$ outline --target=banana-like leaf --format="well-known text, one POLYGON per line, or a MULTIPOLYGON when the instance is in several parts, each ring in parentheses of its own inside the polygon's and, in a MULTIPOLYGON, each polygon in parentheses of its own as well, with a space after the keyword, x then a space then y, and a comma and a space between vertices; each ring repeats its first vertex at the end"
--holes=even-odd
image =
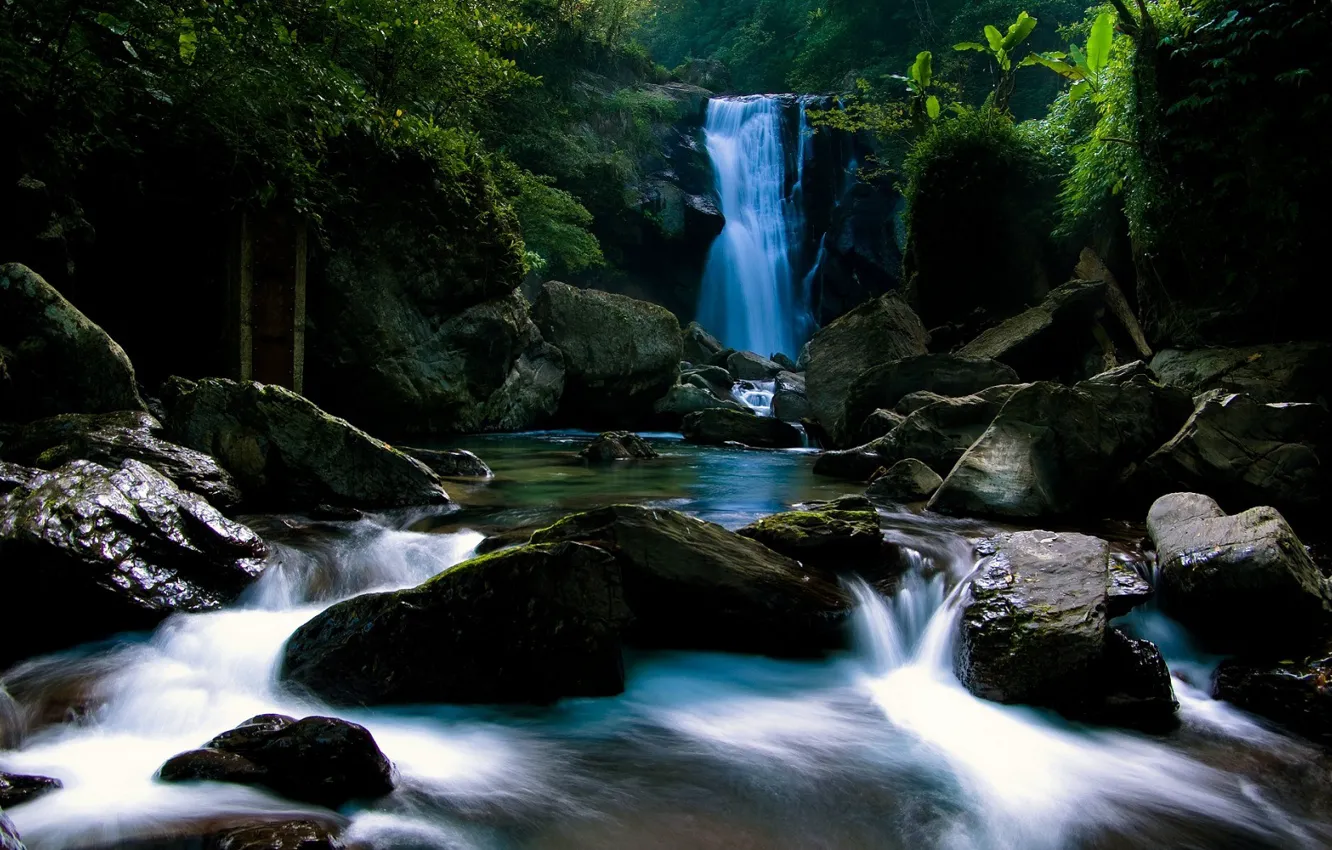
POLYGON ((910 76, 912 80, 922 91, 930 86, 932 81, 932 53, 928 51, 922 51, 917 56, 915 61, 910 70, 910 76))
POLYGON ((941 111, 940 102, 936 96, 931 95, 926 100, 926 111, 928 116, 931 120, 935 120, 939 118, 941 111))
POLYGON ((989 48, 985 45, 975 42, 963 42, 954 45, 954 50, 959 51, 963 51, 972 50, 980 52, 988 52, 989 48))
POLYGON ((997 53, 1002 49, 1003 43, 1003 37, 1000 33, 997 28, 991 25, 986 25, 984 31, 990 50, 997 53))
POLYGON ((1069 93, 1069 103, 1075 103, 1090 94, 1092 90, 1091 85, 1087 80, 1083 79, 1074 84, 1069 93))
POLYGON ((1083 52, 1076 44, 1070 45, 1069 56, 1073 61, 1073 63, 1084 68, 1088 66, 1086 55, 1083 52))
POLYGON ((1048 68, 1066 79, 1077 80, 1086 79, 1082 68, 1063 61, 1065 55, 1061 53, 1036 54, 1032 53, 1021 61, 1021 67, 1038 65, 1048 68))
POLYGON ((1010 52, 1027 39, 1034 30, 1038 20, 1030 16, 1027 12, 1023 11, 1019 15, 1015 23, 1009 27, 1007 33, 1000 44, 1003 49, 1010 52))
POLYGON ((1112 42, 1114 25, 1113 16, 1109 13, 1102 13, 1096 20, 1093 25, 1086 49, 1087 66, 1092 75, 1098 75, 1107 66, 1112 42))

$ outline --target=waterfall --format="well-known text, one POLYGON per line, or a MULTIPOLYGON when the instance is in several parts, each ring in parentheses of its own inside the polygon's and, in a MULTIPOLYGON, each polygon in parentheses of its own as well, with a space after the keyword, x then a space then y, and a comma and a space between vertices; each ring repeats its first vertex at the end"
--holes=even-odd
POLYGON ((753 96, 738 98, 714 98, 709 102, 705 126, 706 146, 712 162, 725 223, 707 258, 697 318, 729 347, 770 355, 779 352, 794 356, 803 340, 803 317, 809 310, 796 299, 794 259, 802 228, 799 187, 806 153, 803 103, 800 111, 799 148, 796 158, 797 174, 789 196, 787 190, 783 100, 773 96, 753 96))

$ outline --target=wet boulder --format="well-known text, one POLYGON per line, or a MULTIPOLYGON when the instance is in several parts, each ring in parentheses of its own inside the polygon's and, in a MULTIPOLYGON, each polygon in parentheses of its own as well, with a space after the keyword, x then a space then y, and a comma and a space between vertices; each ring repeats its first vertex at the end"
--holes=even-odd
POLYGON ((805 436, 793 425, 772 417, 760 417, 752 413, 725 409, 710 409, 686 415, 683 421, 682 430, 686 441, 708 445, 719 445, 735 443, 758 448, 791 448, 803 446, 805 436))
POLYGON ((213 456, 237 479, 248 505, 263 509, 306 508, 324 504, 351 507, 391 507, 448 503, 449 499, 438 476, 419 461, 320 409, 307 399, 280 386, 213 378, 192 381, 173 377, 165 387, 163 396, 168 434, 173 441, 213 456))
POLYGON ((147 409, 137 390, 134 368, 122 348, 35 272, 20 264, 0 264, 0 375, 0 406, 4 419, 22 422, 63 413, 97 413, 147 409))
POLYGON ((894 295, 884 295, 863 304, 818 331, 809 342, 807 353, 801 353, 806 367, 807 393, 814 416, 838 446, 846 446, 853 440, 861 421, 847 422, 845 418, 847 402, 855 388, 856 379, 867 367, 926 353, 927 334, 919 319, 902 299, 894 295))
POLYGON ((162 424, 147 412, 127 410, 101 414, 64 414, 37 421, 15 429, 0 445, 0 455, 10 462, 50 470, 75 460, 89 460, 108 467, 119 467, 124 460, 134 459, 156 469, 183 489, 202 495, 216 507, 226 510, 239 505, 242 495, 231 475, 209 455, 166 441, 162 424))
POLYGON ((1111 619, 1127 614, 1135 608, 1147 602, 1154 594, 1154 588, 1132 565, 1123 561, 1116 557, 1112 557, 1110 564, 1108 592, 1108 612, 1111 619))
POLYGON ((149 629, 174 612, 213 611, 234 600, 261 572, 268 548, 253 531, 226 518, 200 496, 183 491, 154 468, 129 459, 116 470, 87 461, 75 461, 51 471, 29 470, 27 480, 0 495, 0 570, 8 598, 21 604, 34 627, 13 631, 0 646, 0 663, 130 630, 149 629))
POLYGON ((753 352, 740 351, 729 356, 726 369, 738 380, 759 381, 773 380, 779 372, 783 371, 783 367, 771 360, 753 352))
POLYGON ((625 431, 601 433, 579 452, 579 457, 590 463, 606 463, 621 460, 648 459, 656 458, 660 455, 643 439, 634 433, 625 431))
POLYGON ((459 449, 449 449, 437 450, 402 446, 399 450, 424 464, 438 476, 445 477, 489 479, 494 475, 488 465, 472 452, 459 449))
POLYGON ((765 517, 737 530, 737 534, 755 541, 808 567, 819 569, 822 575, 831 577, 865 568, 877 568, 885 559, 885 546, 876 511, 871 508, 867 510, 803 510, 789 511, 765 517))
POLYGON ((1179 706, 1174 694, 1170 672, 1158 648, 1149 641, 1128 636, 1118 629, 1110 628, 1106 634, 1099 680, 1104 692, 1102 703, 1090 707, 1081 715, 1086 719, 1109 724, 1152 731, 1166 731, 1175 725, 1175 714, 1179 706))
POLYGON ((1320 403, 1327 407, 1332 400, 1332 344, 1325 342, 1297 342, 1274 345, 1262 345, 1239 348, 1210 348, 1190 350, 1169 349, 1158 352, 1151 360, 1151 367, 1164 383, 1180 388, 1194 396, 1213 390, 1247 395, 1259 404, 1291 402, 1320 403))
POLYGON ((899 503, 916 502, 928 500, 942 483, 942 478, 925 464, 914 458, 907 458, 894 464, 874 477, 866 491, 866 495, 871 499, 899 503))
POLYGON ((711 388, 701 387, 694 384, 682 384, 671 387, 665 396, 654 404, 654 412, 674 418, 679 418, 707 410, 729 410, 744 413, 750 412, 747 407, 729 396, 723 397, 711 388))
POLYGON ((594 290, 580 290, 563 283, 547 281, 532 308, 532 317, 545 339, 563 353, 566 371, 564 391, 560 404, 560 419, 576 424, 590 423, 633 426, 653 420, 653 405, 676 383, 682 354, 682 339, 678 319, 665 307, 620 295, 594 290))
POLYGON ((1321 405, 1286 403, 1262 404, 1246 395, 1211 393, 1201 398, 1196 409, 1174 436, 1146 459, 1134 483, 1152 495, 1179 489, 1204 491, 1227 503, 1236 505, 1269 504, 1301 515, 1319 512, 1330 481, 1325 461, 1332 438, 1332 418, 1321 405))
POLYGON ((847 399, 844 420, 849 423, 862 423, 870 413, 881 408, 891 409, 906 396, 914 392, 927 391, 946 397, 968 396, 991 387, 1018 383, 1018 374, 1010 367, 991 359, 962 357, 950 354, 924 354, 887 362, 867 369, 856 377, 847 399))
POLYGON ((440 703, 542 703, 569 696, 610 696, 624 689, 620 637, 630 618, 618 565, 603 550, 575 542, 516 547, 469 560, 409 590, 361 595, 332 606, 296 630, 285 646, 280 675, 283 680, 332 704, 440 703))
POLYGON ((1332 656, 1324 646, 1317 652, 1305 657, 1278 660, 1272 659, 1234 658, 1223 661, 1218 667, 1214 676, 1212 693, 1215 698, 1228 701, 1245 710, 1269 719, 1296 733, 1326 745, 1332 745, 1332 656))
POLYGON ((772 411, 774 417, 785 422, 799 422, 810 417, 812 413, 807 396, 805 378, 803 374, 783 370, 775 377, 772 411))
POLYGON ((1157 551, 1160 574, 1158 589, 1164 610, 1222 649, 1260 653, 1265 647, 1280 652, 1299 647, 1327 632, 1332 623, 1332 583, 1325 579, 1286 520, 1272 507, 1258 507, 1228 516, 1212 498, 1196 493, 1174 493, 1159 498, 1152 506, 1147 519, 1148 530, 1157 551))
POLYGON ((227 829, 211 834, 205 844, 206 850, 342 850, 346 845, 339 839, 339 830, 330 823, 303 819, 297 820, 259 823, 227 829))
POLYGON ((669 510, 619 505, 570 516, 533 534, 531 542, 581 541, 613 554, 624 575, 624 598, 634 617, 627 635, 632 642, 649 647, 756 653, 777 656, 807 656, 844 645, 843 623, 851 605, 845 590, 836 583, 809 573, 799 563, 757 542, 713 524, 669 510))
POLYGON ((58 779, 49 777, 12 774, 0 772, 0 809, 20 805, 62 788, 64 784, 58 779))
POLYGON ((336 718, 313 716, 299 720, 283 715, 259 715, 205 743, 202 748, 173 756, 159 769, 158 778, 165 782, 214 781, 266 787, 288 798, 336 809, 353 800, 378 798, 390 793, 394 786, 392 765, 363 726, 336 718))
POLYGON ((695 364, 707 364, 715 356, 724 349, 723 345, 697 322, 690 322, 681 332, 683 359, 695 364))

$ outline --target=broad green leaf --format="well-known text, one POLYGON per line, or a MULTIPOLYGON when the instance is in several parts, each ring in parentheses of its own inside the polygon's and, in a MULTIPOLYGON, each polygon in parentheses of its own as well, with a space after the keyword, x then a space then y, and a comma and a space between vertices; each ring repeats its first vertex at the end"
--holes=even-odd
POLYGON ((929 87, 932 82, 932 55, 930 51, 922 51, 917 56, 915 61, 910 70, 911 79, 923 90, 929 87))
POLYGON ((1086 79, 1077 81, 1070 90, 1069 95, 1069 103, 1075 103, 1082 99, 1091 93, 1091 85, 1086 79))
POLYGON ((178 39, 178 47, 180 58, 187 64, 192 63, 197 53, 197 33, 192 29, 180 31, 178 39))
POLYGON ((1030 16, 1027 12, 1023 11, 1019 15, 1015 23, 1009 27, 1007 33, 1001 43, 1002 49, 1010 52, 1027 39, 1034 30, 1038 20, 1030 16))
POLYGON ((928 117, 932 120, 937 120, 941 112, 940 102, 936 96, 931 95, 926 100, 926 110, 928 117))
POLYGON ((986 25, 984 31, 990 50, 996 53, 1002 48, 1003 38, 997 28, 991 25, 986 25))
POLYGON ((1052 53, 1048 54, 1038 54, 1032 53, 1022 60, 1021 66, 1039 65, 1048 68, 1063 77, 1074 80, 1081 80, 1086 78, 1082 68, 1075 66, 1063 61, 1063 54, 1052 53))
POLYGON ((1101 13, 1093 25, 1086 49, 1087 66, 1092 75, 1099 75, 1101 70, 1105 68, 1108 61, 1113 37, 1113 16, 1109 13, 1101 13))
POLYGON ((972 50, 980 52, 988 52, 988 48, 986 46, 976 42, 963 42, 954 45, 954 50, 959 51, 963 51, 972 50))
POLYGON ((1076 45, 1070 45, 1069 58, 1073 59, 1073 63, 1084 68, 1088 67, 1087 59, 1082 50, 1076 45))
POLYGON ((97 23, 105 27, 115 34, 123 36, 129 29, 128 23, 107 12, 102 12, 96 16, 97 23))

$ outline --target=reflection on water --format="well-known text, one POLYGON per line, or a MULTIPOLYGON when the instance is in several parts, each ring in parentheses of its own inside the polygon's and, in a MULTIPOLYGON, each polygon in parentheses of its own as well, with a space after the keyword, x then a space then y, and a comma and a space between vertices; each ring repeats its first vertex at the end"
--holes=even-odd
MULTIPOLYGON (((971 697, 952 675, 952 640, 972 561, 968 538, 988 531, 977 524, 902 513, 883 517, 888 537, 904 546, 911 569, 890 600, 851 580, 858 601, 855 651, 821 661, 788 661, 705 653, 639 653, 627 658, 627 691, 615 698, 569 700, 544 708, 423 706, 347 711, 301 701, 274 685, 274 666, 286 636, 331 601, 368 590, 409 586, 466 558, 481 536, 467 523, 499 525, 610 501, 666 502, 735 525, 803 500, 837 494, 811 477, 808 454, 697 449, 658 437, 666 462, 590 470, 567 461, 581 437, 555 434, 467 441, 496 469, 494 482, 458 488, 467 506, 445 518, 455 530, 424 533, 403 529, 412 516, 317 524, 290 519, 272 524, 280 556, 241 606, 224 612, 172 618, 149 638, 94 651, 95 660, 54 659, 16 671, 27 693, 77 684, 91 708, 85 722, 46 726, 16 751, 0 752, 0 769, 58 776, 66 789, 11 811, 31 850, 102 847, 241 814, 311 811, 260 791, 230 785, 158 785, 151 775, 164 760, 259 712, 332 713, 367 725, 400 772, 399 790, 368 808, 348 808, 348 838, 379 848, 570 850, 733 848, 1273 848, 1329 846, 1327 765, 1323 755, 1178 682, 1185 723, 1167 738, 1083 727, 1037 710, 994 705, 971 697)), ((1195 653, 1178 627, 1149 610, 1126 622, 1159 640, 1171 665, 1201 676, 1210 660, 1195 653)))

